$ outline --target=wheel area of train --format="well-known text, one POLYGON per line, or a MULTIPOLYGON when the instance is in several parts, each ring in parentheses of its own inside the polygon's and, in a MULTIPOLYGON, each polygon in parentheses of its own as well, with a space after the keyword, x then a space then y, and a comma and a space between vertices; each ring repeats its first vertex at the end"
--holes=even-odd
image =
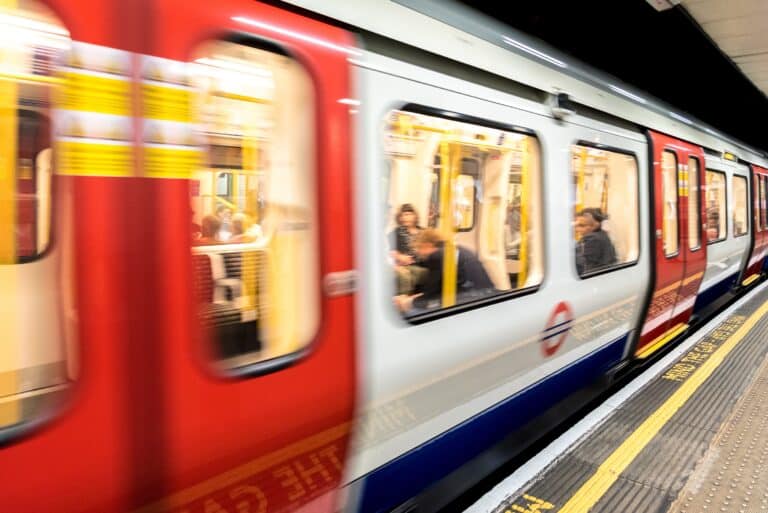
POLYGON ((560 513, 657 512, 684 513, 768 511, 768 405, 768 286, 762 286, 746 301, 734 306, 724 318, 679 357, 612 411, 603 421, 580 437, 550 464, 519 487, 503 483, 467 511, 473 512, 514 513, 556 512, 560 513))

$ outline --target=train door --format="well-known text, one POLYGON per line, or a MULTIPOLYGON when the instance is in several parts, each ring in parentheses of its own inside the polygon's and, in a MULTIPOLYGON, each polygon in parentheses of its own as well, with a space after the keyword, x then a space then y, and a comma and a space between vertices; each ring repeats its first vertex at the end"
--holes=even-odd
POLYGON ((635 355, 641 358, 648 356, 687 328, 706 265, 706 245, 704 237, 703 214, 703 184, 704 154, 700 148, 658 133, 650 132, 653 155, 654 208, 655 226, 654 230, 655 250, 655 281, 653 293, 635 355))
POLYGON ((131 510, 135 503, 134 475, 152 472, 141 465, 151 448, 141 445, 141 435, 157 427, 156 420, 132 416, 132 408, 144 402, 134 394, 134 385, 152 371, 137 364, 147 335, 143 304, 147 301, 142 240, 143 199, 137 188, 132 160, 130 51, 142 32, 135 22, 141 11, 132 4, 86 0, 2 0, 0 19, 0 124, 2 155, 0 166, 0 451, 0 503, 3 511, 23 511, 72 513, 131 510), (146 426, 140 434, 135 427, 146 426))
POLYGON ((766 208, 766 192, 768 192, 768 169, 755 165, 751 165, 752 203, 752 220, 753 220, 750 255, 740 280, 741 286, 746 286, 758 279, 762 270, 768 247, 768 212, 766 208))
POLYGON ((160 457, 166 479, 164 490, 152 490, 145 511, 212 512, 225 513, 306 510, 331 512, 337 506, 354 401, 352 214, 350 210, 350 122, 357 101, 351 97, 347 58, 355 54, 352 40, 345 31, 276 8, 247 0, 225 0, 216 3, 157 0, 153 3, 153 45, 142 59, 144 174, 154 180, 156 217, 162 221, 163 254, 158 255, 159 282, 154 285, 164 298, 163 325, 163 418, 166 444, 160 457))

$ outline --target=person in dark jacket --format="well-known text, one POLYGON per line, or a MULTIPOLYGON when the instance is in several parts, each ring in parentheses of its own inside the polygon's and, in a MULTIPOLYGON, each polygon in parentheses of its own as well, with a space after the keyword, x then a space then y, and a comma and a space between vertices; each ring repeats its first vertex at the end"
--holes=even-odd
MULTIPOLYGON (((395 302, 402 312, 406 312, 412 308, 423 309, 440 308, 442 299, 443 279, 443 268, 445 253, 443 240, 437 231, 433 229, 425 229, 415 237, 414 246, 419 258, 418 264, 426 269, 426 276, 420 288, 420 293, 409 296, 402 295, 395 298, 395 302)), ((468 249, 457 245, 456 289, 457 303, 486 296, 495 292, 494 286, 483 266, 474 253, 468 249)))
POLYGON ((613 265, 617 262, 616 253, 613 245, 606 232, 601 229, 601 224, 604 218, 599 208, 585 208, 576 217, 576 232, 580 237, 576 246, 576 267, 580 276, 613 265))
POLYGON ((390 255, 394 264, 397 290, 397 294, 412 294, 422 281, 425 275, 425 269, 415 264, 418 257, 414 248, 414 240, 423 229, 419 224, 418 214, 412 204, 406 203, 399 208, 396 218, 397 227, 388 235, 390 246, 390 255))

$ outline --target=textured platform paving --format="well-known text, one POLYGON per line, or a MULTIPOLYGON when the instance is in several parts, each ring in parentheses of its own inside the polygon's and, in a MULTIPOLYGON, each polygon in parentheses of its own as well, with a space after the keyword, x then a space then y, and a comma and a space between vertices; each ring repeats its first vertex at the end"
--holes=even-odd
POLYGON ((654 380, 638 391, 606 420, 576 443, 553 464, 503 501, 494 512, 535 513, 541 512, 580 513, 592 512, 703 513, 707 512, 750 513, 768 511, 768 313, 768 287, 764 289, 732 313, 654 380))

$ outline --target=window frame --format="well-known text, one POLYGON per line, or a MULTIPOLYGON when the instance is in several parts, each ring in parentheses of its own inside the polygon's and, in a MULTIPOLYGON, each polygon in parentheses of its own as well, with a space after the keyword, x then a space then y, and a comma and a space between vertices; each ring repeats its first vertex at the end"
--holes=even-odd
MULTIPOLYGON (((701 199, 701 191, 703 190, 701 182, 701 174, 702 164, 700 159, 696 156, 689 155, 688 160, 688 178, 687 182, 688 196, 688 202, 690 202, 691 192, 691 174, 690 164, 691 160, 696 161, 697 163, 696 171, 698 192, 697 202, 696 217, 697 217, 696 226, 698 236, 697 239, 698 245, 691 247, 689 239, 688 251, 692 252, 696 252, 702 249, 702 237, 701 228, 702 224, 701 213, 701 208, 702 204, 701 199)), ((690 217, 688 220, 688 230, 690 236, 690 217)), ((688 206, 688 212, 690 215, 690 203, 688 206)))
MULTIPOLYGON (((723 179, 725 207, 724 209, 726 218, 724 234, 720 237, 716 239, 707 239, 707 245, 710 245, 725 241, 728 237, 729 230, 728 229, 728 198, 727 194, 728 190, 727 181, 727 174, 725 171, 721 171, 707 168, 705 168, 705 178, 707 173, 716 173, 722 175, 723 179)), ((709 186, 707 183, 706 185, 707 189, 709 186)))
MULTIPOLYGON (((202 347, 205 368, 218 379, 250 379, 280 371, 300 363, 314 352, 323 328, 324 310, 323 297, 325 288, 321 266, 323 244, 319 221, 321 214, 321 204, 318 200, 319 196, 320 161, 318 159, 316 146, 312 162, 311 174, 314 185, 311 195, 315 198, 314 212, 315 222, 319 224, 315 229, 315 250, 318 256, 314 266, 317 294, 315 298, 318 320, 313 333, 301 347, 292 352, 236 367, 227 367, 220 364, 223 360, 211 357, 213 347, 202 347)), ((315 145, 319 145, 320 139, 317 122, 321 113, 317 81, 312 71, 301 56, 291 51, 290 48, 276 41, 265 39, 249 34, 230 33, 214 34, 196 42, 193 51, 204 47, 207 43, 224 42, 248 47, 280 55, 292 60, 304 71, 308 86, 312 88, 312 113, 314 120, 310 128, 315 145)), ((191 243, 189 255, 191 260, 193 255, 201 253, 207 248, 216 247, 212 245, 204 245, 196 246, 191 243)), ((209 151, 210 145, 204 142, 198 143, 205 153, 209 151)), ((227 168, 214 167, 216 173, 226 172, 227 168)), ((225 250, 233 245, 221 244, 220 248, 225 250)), ((203 340, 203 346, 208 342, 215 343, 215 340, 203 340)), ((228 179, 228 187, 232 187, 232 180, 228 179)), ((190 274, 190 284, 195 278, 190 274)), ((199 322, 200 316, 195 314, 195 318, 199 322)), ((193 85, 193 91, 199 90, 193 85)))
MULTIPOLYGON (((621 263, 601 269, 586 273, 580 275, 576 269, 575 248, 575 239, 573 229, 570 230, 571 234, 571 248, 574 248, 573 253, 573 257, 571 260, 573 273, 578 279, 583 280, 620 270, 638 265, 642 251, 642 247, 641 224, 642 220, 640 194, 640 167, 636 152, 619 147, 597 143, 590 141, 579 139, 570 145, 568 155, 570 161, 572 158, 572 150, 573 146, 582 146, 625 155, 632 157, 635 162, 637 193, 636 202, 636 223, 638 236, 637 245, 638 250, 636 258, 632 261, 621 263)), ((575 196, 572 195, 572 200, 575 205, 575 196)), ((570 170, 572 177, 573 169, 570 170)))
MULTIPOLYGON (((392 111, 408 112, 481 126, 529 136, 536 140, 539 154, 539 203, 541 207, 541 280, 538 284, 514 290, 506 291, 490 296, 472 301, 409 316, 405 315, 397 315, 401 320, 409 325, 419 325, 467 312, 536 293, 546 283, 547 275, 546 203, 542 178, 545 174, 545 164, 542 155, 542 141, 537 132, 531 129, 449 110, 431 107, 415 103, 409 103, 394 104, 386 110, 382 119, 386 118, 392 111)), ((386 162, 388 160, 382 138, 380 138, 379 151, 386 162)), ((393 307, 393 312, 397 313, 397 309, 393 307)), ((383 232, 385 227, 380 228, 383 232)))
POLYGON ((680 165, 677 154, 675 151, 666 148, 662 150, 662 161, 660 164, 662 168, 661 184, 662 188, 662 248, 664 255, 667 260, 673 259, 680 255, 681 224, 680 207, 680 165), (676 239, 677 243, 676 251, 669 253, 666 252, 663 247, 664 235, 664 221, 663 202, 665 201, 664 194, 663 163, 663 153, 669 153, 675 158, 675 196, 676 200, 675 207, 677 230, 677 235, 676 239))
MULTIPOLYGON (((733 173, 732 178, 734 181, 738 178, 744 181, 745 185, 746 204, 745 206, 746 210, 745 217, 747 225, 744 232, 740 234, 736 234, 735 221, 736 221, 735 217, 736 209, 735 210, 736 201, 734 197, 734 208, 732 212, 732 216, 731 222, 734 223, 734 238, 742 237, 749 235, 751 226, 750 211, 750 203, 749 176, 733 173)), ((735 185, 732 190, 735 192, 735 185)))

